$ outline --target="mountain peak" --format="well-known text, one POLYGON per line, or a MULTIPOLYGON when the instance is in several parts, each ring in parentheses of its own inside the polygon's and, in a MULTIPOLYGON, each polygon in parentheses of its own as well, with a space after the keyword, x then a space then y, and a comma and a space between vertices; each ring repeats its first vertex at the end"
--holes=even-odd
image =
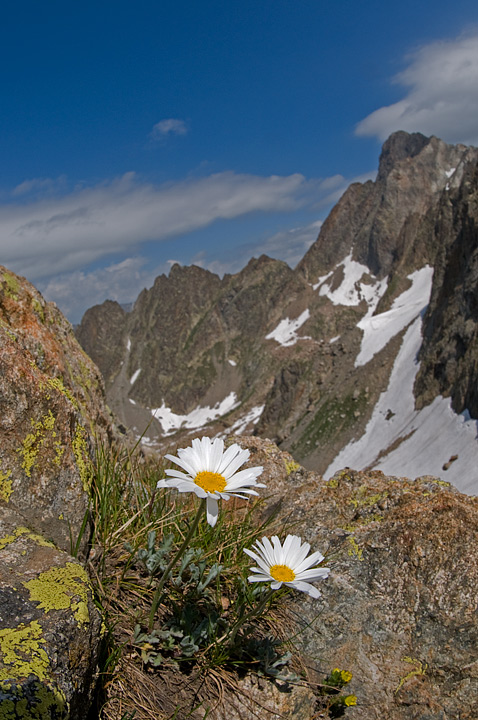
POLYGON ((377 180, 383 180, 398 163, 404 159, 416 157, 433 139, 420 133, 408 133, 404 131, 397 131, 388 138, 383 145, 379 161, 379 166, 377 180))

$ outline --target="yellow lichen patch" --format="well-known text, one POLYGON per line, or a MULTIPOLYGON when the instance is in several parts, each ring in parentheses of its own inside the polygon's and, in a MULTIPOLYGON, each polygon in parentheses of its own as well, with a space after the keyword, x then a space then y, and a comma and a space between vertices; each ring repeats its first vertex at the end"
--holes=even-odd
POLYGON ((12 471, 8 470, 6 473, 0 472, 0 501, 8 502, 11 495, 13 491, 12 486, 12 480, 9 479, 12 471))
POLYGON ((73 405, 78 410, 78 403, 72 393, 66 388, 62 379, 58 377, 56 378, 48 378, 47 382, 48 386, 56 390, 68 399, 73 405))
POLYGON ((79 472, 82 485, 84 490, 87 491, 89 487, 90 475, 91 468, 87 442, 86 439, 86 431, 83 426, 77 425, 72 444, 73 451, 79 472))
POLYGON ((84 569, 79 565, 69 562, 63 567, 56 567, 42 573, 38 577, 22 584, 29 590, 31 600, 40 603, 38 607, 42 609, 47 613, 52 610, 63 610, 71 608, 76 620, 79 625, 83 625, 89 622, 89 616, 87 604, 88 598, 89 579, 84 569))
POLYGON ((42 536, 32 532, 27 528, 22 526, 18 526, 13 533, 14 534, 7 535, 0 539, 0 550, 13 542, 21 536, 25 535, 39 545, 47 547, 55 547, 53 543, 44 539, 42 536))
POLYGON ((398 693, 399 691, 407 681, 413 677, 418 676, 424 676, 426 673, 428 667, 427 663, 423 663, 417 659, 413 658, 407 656, 407 657, 402 658, 402 661, 415 666, 416 667, 403 677, 401 678, 397 687, 394 693, 398 693))
POLYGON ((300 470, 301 466, 296 462, 292 460, 284 460, 287 475, 289 475, 294 472, 300 470))
POLYGON ((55 686, 37 681, 29 681, 26 687, 19 684, 12 686, 11 682, 7 684, 0 683, 0 692, 2 696, 0 707, 0 720, 44 720, 49 720, 54 717, 58 720, 66 720, 69 716, 69 708, 64 694, 55 686))
POLYGON ((20 285, 18 279, 13 275, 4 271, 3 276, 3 282, 6 285, 5 290, 5 294, 15 300, 19 299, 18 298, 18 293, 20 289, 20 285))
POLYGON ((27 476, 31 478, 31 471, 36 461, 38 455, 45 443, 48 436, 56 437, 56 432, 54 431, 55 419, 50 409, 39 421, 31 421, 32 428, 32 432, 28 434, 23 442, 21 447, 16 450, 23 456, 22 466, 27 476))
POLYGON ((42 680, 46 679, 49 668, 49 660, 47 654, 41 645, 42 639, 42 628, 36 620, 27 625, 21 624, 14 629, 8 628, 0 630, 0 659, 3 665, 0 669, 0 682, 22 678, 28 678, 31 674, 42 680))
POLYGON ((348 553, 349 556, 355 556, 361 561, 363 561, 363 551, 359 546, 354 536, 350 535, 347 539, 351 547, 349 548, 348 553))
POLYGON ((45 321, 45 316, 43 308, 40 302, 37 298, 32 298, 31 304, 33 309, 39 317, 42 323, 46 322, 45 321))
POLYGON ((380 501, 388 497, 388 492, 386 491, 379 493, 367 495, 367 486, 361 486, 355 495, 355 497, 351 499, 351 503, 355 509, 365 507, 370 507, 376 504, 380 501))

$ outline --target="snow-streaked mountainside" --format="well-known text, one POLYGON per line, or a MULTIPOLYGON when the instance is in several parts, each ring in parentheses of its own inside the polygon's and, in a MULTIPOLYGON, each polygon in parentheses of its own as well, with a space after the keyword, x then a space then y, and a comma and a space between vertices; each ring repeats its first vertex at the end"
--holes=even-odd
POLYGON ((104 373, 109 403, 123 425, 146 446, 159 449, 188 442, 192 436, 205 432, 211 436, 252 433, 271 438, 305 465, 329 476, 336 470, 348 466, 355 469, 374 468, 400 476, 435 475, 472 494, 478 494, 478 180, 478 150, 415 134, 395 133, 383 147, 376 181, 351 185, 324 223, 318 238, 295 270, 264 256, 253 260, 238 274, 221 278, 201 268, 173 266, 169 276, 159 276, 151 290, 143 290, 130 313, 110 301, 87 311, 78 330, 77 337, 104 373))

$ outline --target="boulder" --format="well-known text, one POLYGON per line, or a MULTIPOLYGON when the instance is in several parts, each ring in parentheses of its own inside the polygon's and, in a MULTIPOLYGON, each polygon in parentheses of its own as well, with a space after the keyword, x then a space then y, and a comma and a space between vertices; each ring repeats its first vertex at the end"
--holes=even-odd
POLYGON ((27 281, 0 267, 0 719, 7 720, 22 717, 44 720, 85 718, 94 683, 99 642, 100 617, 92 601, 92 592, 84 566, 69 553, 85 558, 87 536, 89 467, 96 438, 106 441, 110 433, 109 416, 104 403, 104 391, 99 372, 77 343, 70 325, 53 304, 47 302, 27 281))
MULTIPOLYGON (((261 480, 267 484, 267 511, 279 510, 274 530, 281 536, 296 533, 326 556, 326 563, 332 571, 328 579, 320 584, 321 598, 315 601, 297 591, 290 595, 290 610, 300 630, 295 642, 309 670, 309 679, 318 683, 336 666, 354 675, 347 690, 357 696, 357 705, 346 710, 348 719, 427 720, 475 719, 478 683, 478 498, 463 495, 447 483, 428 476, 412 480, 387 476, 378 471, 360 472, 344 469, 327 482, 294 462, 291 456, 280 451, 272 442, 255 438, 236 438, 237 442, 251 450, 250 464, 265 466, 261 480)), ((316 712, 311 704, 310 719, 316 712)))

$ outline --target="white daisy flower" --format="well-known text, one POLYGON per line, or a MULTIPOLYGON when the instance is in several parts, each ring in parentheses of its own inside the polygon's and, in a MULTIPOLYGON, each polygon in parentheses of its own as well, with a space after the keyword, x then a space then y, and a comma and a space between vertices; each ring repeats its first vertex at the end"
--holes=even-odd
POLYGON ((278 589, 284 584, 295 589, 306 593, 314 598, 318 598, 321 594, 318 589, 306 581, 314 581, 326 578, 330 572, 329 568, 312 567, 324 559, 323 555, 317 551, 308 556, 310 546, 307 542, 302 543, 300 536, 288 535, 282 546, 278 536, 272 536, 272 543, 267 537, 263 537, 262 541, 257 541, 253 546, 257 552, 247 549, 243 550, 256 561, 259 567, 253 567, 249 569, 255 574, 248 577, 249 582, 271 582, 271 589, 278 589))
POLYGON ((175 488, 180 492, 194 492, 199 498, 206 498, 207 521, 212 527, 216 524, 218 513, 218 501, 221 498, 228 501, 231 496, 249 499, 236 491, 250 495, 259 495, 254 488, 266 487, 255 479, 262 473, 263 468, 259 466, 236 472, 249 458, 249 450, 244 450, 234 443, 224 451, 224 443, 222 439, 217 439, 213 441, 207 437, 192 440, 192 447, 178 450, 178 457, 168 455, 164 456, 178 465, 186 471, 185 473, 174 469, 166 470, 167 477, 156 484, 158 488, 175 488))

